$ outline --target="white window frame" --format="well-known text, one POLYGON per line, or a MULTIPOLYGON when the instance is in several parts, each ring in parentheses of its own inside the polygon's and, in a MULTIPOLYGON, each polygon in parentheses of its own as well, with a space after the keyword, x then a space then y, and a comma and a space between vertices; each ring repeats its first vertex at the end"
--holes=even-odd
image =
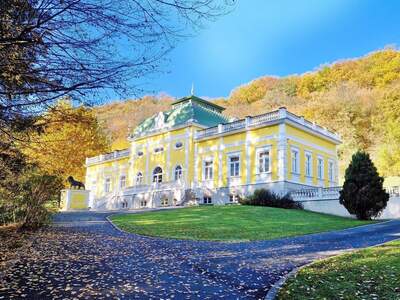
POLYGON ((180 141, 177 141, 174 145, 174 149, 176 150, 180 150, 184 149, 184 142, 180 141), (178 142, 179 143, 183 144, 179 147, 177 147, 178 142))
POLYGON ((158 166, 157 166, 153 169, 152 174, 152 182, 155 183, 159 183, 163 182, 163 177, 164 171, 162 167, 158 166), (154 171, 158 168, 162 169, 161 170, 161 173, 154 173, 154 171))
POLYGON ((137 171, 136 178, 136 185, 140 185, 143 184, 143 173, 139 171, 138 173, 137 171))
POLYGON ((233 153, 229 153, 227 156, 227 164, 228 168, 227 172, 228 174, 228 178, 236 178, 241 176, 241 153, 239 152, 235 152, 233 153), (237 156, 238 160, 238 161, 232 163, 231 160, 232 158, 236 158, 237 156), (232 165, 234 165, 234 174, 231 173, 232 169, 231 170, 232 165), (236 170, 237 172, 237 176, 235 173, 236 170), (237 170, 235 169, 237 168, 237 170))
POLYGON ((203 204, 210 204, 214 203, 212 201, 212 197, 207 195, 204 195, 203 198, 203 204))
POLYGON ((122 174, 119 178, 119 188, 122 189, 126 187, 126 182, 127 178, 126 174, 122 174), (124 183, 124 185, 122 185, 122 183, 123 181, 124 183), (124 180, 122 181, 122 178, 124 178, 124 180))
POLYGON ((264 174, 268 174, 272 172, 272 155, 271 146, 270 145, 266 146, 259 147, 256 149, 255 158, 255 165, 256 171, 255 169, 255 174, 259 175, 264 174), (266 171, 260 172, 260 160, 259 156, 262 152, 266 152, 267 151, 269 155, 268 156, 269 161, 268 162, 268 171, 266 171))
POLYGON ((136 152, 136 157, 139 158, 143 157, 144 155, 144 153, 142 149, 138 150, 136 152))
POLYGON ((296 174, 299 175, 300 173, 300 158, 299 154, 300 152, 298 148, 296 147, 291 147, 291 152, 290 150, 291 156, 291 170, 292 174, 296 174), (296 159, 296 160, 293 159, 297 158, 296 159))
POLYGON ((162 197, 161 202, 161 206, 165 207, 168 206, 169 206, 169 199, 166 197, 162 197))
POLYGON ((183 169, 182 165, 176 165, 174 169, 174 180, 177 181, 182 179, 183 177, 183 169), (180 174, 178 171, 178 167, 180 167, 180 174))
POLYGON ((104 192, 107 193, 111 192, 111 177, 106 177, 104 181, 104 192))
POLYGON ((239 195, 234 193, 230 193, 229 196, 229 203, 239 203, 239 199, 240 199, 239 195))
POLYGON ((164 147, 162 146, 158 146, 154 148, 153 151, 154 154, 160 154, 164 152, 164 147), (159 149, 159 151, 155 151, 157 150, 159 149))
POLYGON ((308 177, 312 177, 313 175, 313 161, 312 152, 308 151, 306 151, 304 152, 305 162, 305 176, 308 177), (308 157, 310 158, 308 161, 308 157))
POLYGON ((329 182, 335 182, 335 164, 333 160, 332 159, 328 159, 328 178, 329 182))
POLYGON ((324 180, 324 158, 322 156, 318 156, 317 161, 317 178, 320 180, 324 180), (321 165, 321 171, 320 173, 320 164, 321 165), (320 163, 321 160, 322 162, 322 164, 321 164, 320 163))
POLYGON ((212 181, 214 177, 214 164, 213 159, 205 159, 203 160, 202 177, 204 181, 212 181), (207 163, 211 163, 210 167, 207 167, 212 171, 210 172, 206 172, 206 165, 207 163), (208 175, 208 176, 205 175, 209 174, 208 175))

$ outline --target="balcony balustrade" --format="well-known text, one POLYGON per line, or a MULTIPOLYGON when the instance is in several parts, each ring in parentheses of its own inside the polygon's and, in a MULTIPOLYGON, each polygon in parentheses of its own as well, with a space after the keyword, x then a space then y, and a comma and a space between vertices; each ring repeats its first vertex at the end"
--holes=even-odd
POLYGON ((129 157, 130 151, 129 149, 126 149, 122 150, 117 150, 110 153, 103 154, 98 156, 86 158, 86 165, 93 164, 97 163, 111 160, 125 157, 129 157))
POLYGON ((312 130, 336 140, 340 140, 340 136, 337 134, 332 132, 327 129, 316 124, 306 120, 302 117, 296 115, 287 111, 285 108, 281 108, 281 109, 252 117, 247 117, 243 119, 228 123, 222 124, 212 127, 201 130, 196 133, 196 139, 199 139, 237 130, 259 126, 266 125, 269 123, 274 121, 286 119, 301 125, 312 130))

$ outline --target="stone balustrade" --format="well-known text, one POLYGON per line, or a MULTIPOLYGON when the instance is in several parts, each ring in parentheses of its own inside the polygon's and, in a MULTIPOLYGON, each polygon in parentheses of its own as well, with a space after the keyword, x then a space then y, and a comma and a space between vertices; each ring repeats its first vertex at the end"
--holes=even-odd
MULTIPOLYGON (((304 189, 292 191, 290 192, 290 196, 296 201, 304 201, 327 200, 338 200, 340 195, 341 186, 336 187, 332 187, 324 188, 321 187, 317 188, 304 189)), ((389 194, 390 197, 400 197, 400 186, 392 186, 390 187, 386 187, 385 189, 389 194)))
POLYGON ((130 153, 130 151, 129 149, 125 149, 123 150, 118 150, 108 153, 93 157, 86 158, 86 165, 88 165, 116 159, 125 157, 129 157, 130 153))
POLYGON ((244 119, 239 120, 204 129, 197 132, 195 136, 196 139, 200 139, 220 134, 237 130, 265 125, 271 122, 285 119, 301 125, 312 130, 329 137, 334 139, 340 142, 340 136, 337 134, 328 130, 327 128, 322 127, 303 118, 287 111, 286 108, 281 108, 278 110, 252 117, 249 116, 244 119))

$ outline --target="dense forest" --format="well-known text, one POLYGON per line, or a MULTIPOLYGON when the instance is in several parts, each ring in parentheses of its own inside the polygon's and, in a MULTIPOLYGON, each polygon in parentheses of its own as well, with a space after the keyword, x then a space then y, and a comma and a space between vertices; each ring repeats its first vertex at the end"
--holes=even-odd
MULTIPOLYGON (((377 165, 380 173, 385 176, 400 176, 400 51, 394 48, 389 48, 374 52, 360 58, 338 61, 328 65, 322 65, 317 70, 298 75, 293 75, 285 77, 263 76, 234 89, 227 98, 210 99, 227 108, 225 114, 241 118, 273 110, 281 106, 285 106, 293 112, 339 133, 343 140, 339 153, 341 174, 351 158, 351 154, 360 149, 369 152, 377 165)), ((143 119, 161 110, 168 108, 174 98, 165 95, 157 97, 149 96, 140 99, 114 103, 95 108, 95 113, 100 123, 106 131, 113 149, 119 149, 127 146, 126 137, 128 129, 133 128, 143 119)))

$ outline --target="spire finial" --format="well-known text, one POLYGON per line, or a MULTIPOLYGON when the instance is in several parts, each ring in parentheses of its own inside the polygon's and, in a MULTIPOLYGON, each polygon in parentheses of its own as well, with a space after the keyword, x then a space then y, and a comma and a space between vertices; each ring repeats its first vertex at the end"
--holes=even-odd
POLYGON ((194 94, 194 83, 192 83, 191 92, 192 97, 194 94))

